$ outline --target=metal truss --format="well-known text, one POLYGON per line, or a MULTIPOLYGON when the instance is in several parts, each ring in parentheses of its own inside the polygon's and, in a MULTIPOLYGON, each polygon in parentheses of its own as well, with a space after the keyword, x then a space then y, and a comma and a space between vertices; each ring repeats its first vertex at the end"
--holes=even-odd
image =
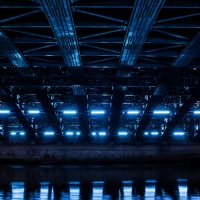
POLYGON ((45 14, 48 19, 53 31, 56 38, 66 65, 68 68, 70 74, 71 72, 71 78, 73 86, 72 87, 75 97, 77 105, 79 116, 81 130, 84 135, 88 135, 89 131, 89 123, 87 111, 86 89, 85 87, 84 78, 81 59, 79 51, 79 47, 72 16, 71 11, 70 5, 68 1, 53 1, 41 0, 37 2, 39 2, 44 10, 45 14), (84 101, 81 100, 84 99, 84 101))
MULTIPOLYGON (((192 136, 199 131, 194 128, 200 124, 198 116, 193 116, 191 111, 200 108, 198 92, 200 73, 199 34, 200 30, 199 15, 200 2, 188 0, 181 1, 165 0, 166 1, 156 0, 151 1, 145 0, 120 0, 110 1, 104 0, 82 1, 30 0, 24 1, 0 0, 0 89, 1 87, 0 109, 9 108, 18 112, 11 112, 10 118, 0 114, 0 125, 8 134, 11 129, 24 129, 30 137, 27 141, 32 141, 35 132, 40 143, 57 143, 57 140, 45 138, 42 133, 46 130, 54 130, 63 143, 88 143, 109 142, 132 144, 138 138, 140 143, 162 143, 170 137, 173 143, 172 131, 178 129, 183 130, 190 138, 179 142, 193 142, 192 136), (152 114, 153 109, 170 109, 170 115, 158 117, 152 114), (109 135, 107 140, 100 137, 94 137, 90 134, 94 131, 104 131, 109 135), (145 130, 158 130, 161 134, 157 137, 143 136, 145 130), (70 138, 65 135, 66 131, 82 132, 80 137, 75 136, 70 138), (91 110, 99 110, 105 110, 105 115, 99 116, 91 115, 91 110), (62 113, 66 109, 78 111, 76 115, 69 116, 62 113), (40 115, 29 115, 28 110, 34 108, 40 110, 40 115), (128 136, 118 140, 117 131, 126 131, 128 136), (138 115, 128 115, 127 110, 139 110, 138 115)), ((199 132, 195 138, 195 142, 199 141, 199 132)), ((4 137, 0 134, 1 139, 4 137)))

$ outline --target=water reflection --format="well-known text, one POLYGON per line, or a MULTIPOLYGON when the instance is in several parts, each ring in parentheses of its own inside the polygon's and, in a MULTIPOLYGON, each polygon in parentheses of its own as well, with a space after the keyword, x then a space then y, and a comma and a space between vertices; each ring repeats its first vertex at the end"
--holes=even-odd
POLYGON ((39 199, 46 200, 62 199, 79 200, 114 200, 149 199, 200 199, 200 174, 198 167, 176 166, 117 166, 111 165, 113 166, 0 166, 0 199, 19 200, 24 199, 35 200, 39 199))

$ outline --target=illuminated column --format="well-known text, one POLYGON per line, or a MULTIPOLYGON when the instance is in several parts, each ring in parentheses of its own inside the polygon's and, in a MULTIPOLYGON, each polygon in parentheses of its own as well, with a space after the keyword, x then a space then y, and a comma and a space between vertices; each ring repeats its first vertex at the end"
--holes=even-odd
POLYGON ((15 199, 13 200, 18 199, 24 199, 24 183, 22 182, 13 182, 11 183, 12 187, 12 199, 15 199))

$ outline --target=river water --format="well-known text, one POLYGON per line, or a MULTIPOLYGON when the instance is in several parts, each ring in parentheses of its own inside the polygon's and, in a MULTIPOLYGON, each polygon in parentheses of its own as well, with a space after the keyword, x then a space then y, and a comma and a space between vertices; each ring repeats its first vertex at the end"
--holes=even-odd
POLYGON ((110 165, 58 165, 54 166, 48 165, 0 165, 0 199, 13 200, 20 200, 24 199, 35 200, 54 200, 66 199, 75 200, 121 200, 144 199, 161 199, 165 200, 174 199, 200 199, 200 166, 176 165, 110 165))

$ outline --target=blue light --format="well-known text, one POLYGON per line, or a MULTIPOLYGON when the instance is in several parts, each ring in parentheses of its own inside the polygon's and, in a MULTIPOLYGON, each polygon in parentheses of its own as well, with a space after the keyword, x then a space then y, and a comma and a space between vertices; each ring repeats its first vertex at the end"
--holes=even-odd
POLYGON ((54 132, 44 132, 44 135, 54 135, 54 132))
POLYGON ((11 112, 8 110, 0 110, 0 114, 7 114, 11 112))
POLYGON ((76 132, 76 135, 80 135, 80 132, 76 132))
POLYGON ((99 132, 100 137, 101 136, 105 136, 106 134, 106 132, 99 132))
POLYGON ((62 112, 65 114, 76 114, 77 113, 76 110, 66 110, 62 112))
POLYGON ((186 134, 183 132, 174 132, 174 135, 179 136, 186 134))
POLYGON ((129 134, 126 132, 118 132, 118 136, 119 135, 123 136, 129 134))
POLYGON ((92 132, 92 135, 95 136, 96 136, 96 132, 92 132))
POLYGON ((139 114, 139 111, 135 110, 134 110, 127 111, 127 114, 139 114))
POLYGON ((75 133, 71 132, 66 132, 66 135, 73 135, 75 133))
POLYGON ((16 135, 16 132, 12 132, 9 134, 13 135, 16 135))
POLYGON ((151 132, 151 135, 158 135, 158 132, 151 132))
POLYGON ((39 114, 41 112, 38 110, 29 110, 28 113, 31 114, 39 114))
POLYGON ((144 135, 149 135, 149 133, 148 132, 144 132, 144 135))
POLYGON ((156 110, 152 113, 157 114, 169 114, 171 112, 167 110, 156 110))
POLYGON ((105 114, 105 111, 101 110, 93 110, 92 109, 91 114, 105 114))
POLYGON ((195 112, 194 110, 194 114, 200 114, 200 110, 196 110, 195 112))
POLYGON ((20 135, 25 135, 25 132, 20 132, 20 135))

